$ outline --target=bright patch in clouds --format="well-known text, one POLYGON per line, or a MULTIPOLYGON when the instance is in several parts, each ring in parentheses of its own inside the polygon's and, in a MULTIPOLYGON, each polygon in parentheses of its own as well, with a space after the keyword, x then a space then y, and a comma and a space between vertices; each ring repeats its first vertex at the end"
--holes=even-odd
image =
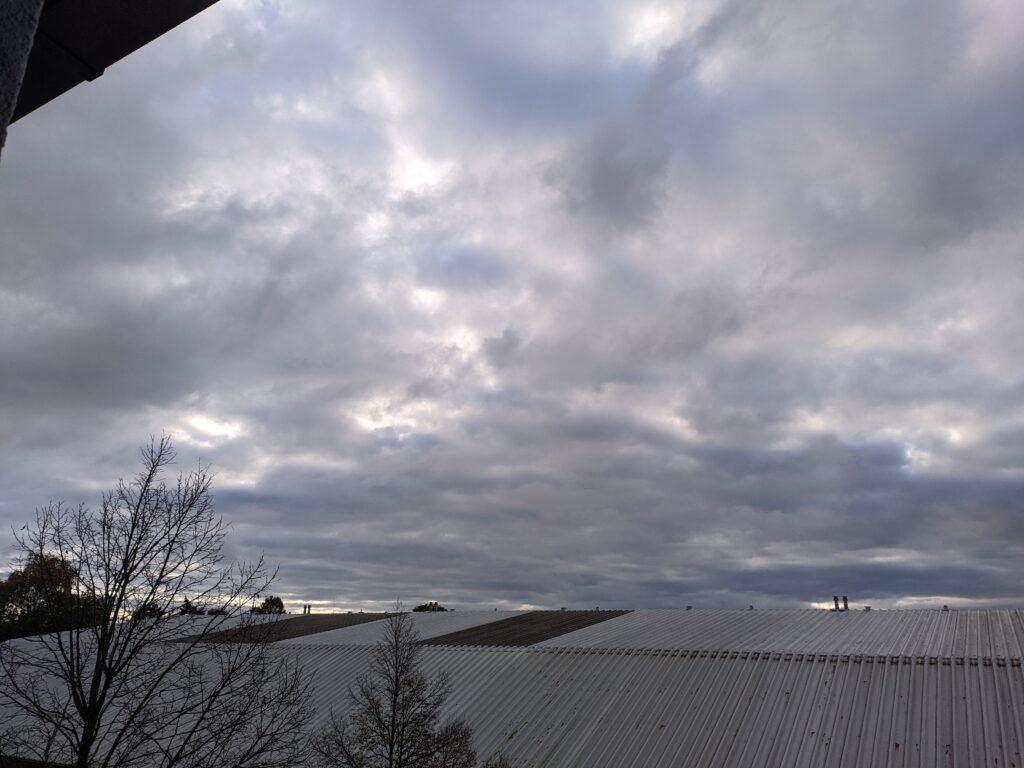
POLYGON ((173 433, 182 441, 206 448, 213 447, 222 442, 234 440, 246 433, 243 425, 237 422, 219 421, 206 414, 200 413, 193 413, 185 416, 182 420, 182 427, 173 433))
POLYGON ((396 140, 393 147, 393 158, 389 176, 394 186, 401 192, 420 192, 428 190, 442 183, 456 166, 453 162, 431 158, 405 141, 396 140))

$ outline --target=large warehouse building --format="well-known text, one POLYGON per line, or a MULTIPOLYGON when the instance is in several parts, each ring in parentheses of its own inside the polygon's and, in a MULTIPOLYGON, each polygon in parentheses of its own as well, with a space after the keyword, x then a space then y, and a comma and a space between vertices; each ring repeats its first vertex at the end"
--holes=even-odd
MULTIPOLYGON (((764 610, 586 611, 411 613, 423 645, 422 658, 426 673, 447 672, 452 686, 445 714, 464 719, 472 728, 475 746, 481 757, 501 753, 517 766, 598 768, 704 766, 1021 766, 1024 737, 1024 610, 880 611, 764 610)), ((367 670, 375 643, 382 637, 383 615, 357 613, 287 617, 272 624, 277 652, 295 656, 315 682, 316 727, 333 710, 344 713, 349 687, 367 670)))
MULTIPOLYGON (((477 750, 484 755, 500 751, 520 766, 1020 766, 1024 743, 1024 610, 884 611, 750 610, 738 611, 664 610, 623 612, 450 613, 414 615, 425 643, 424 662, 430 671, 447 670, 453 683, 448 712, 473 726, 477 750)), ((345 703, 347 688, 365 668, 380 626, 376 621, 283 640, 315 674, 319 714, 345 703)))

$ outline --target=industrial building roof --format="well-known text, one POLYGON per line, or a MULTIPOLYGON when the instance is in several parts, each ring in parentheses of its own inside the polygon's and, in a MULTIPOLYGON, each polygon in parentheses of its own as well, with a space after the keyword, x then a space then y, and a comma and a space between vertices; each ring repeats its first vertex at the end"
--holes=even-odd
POLYGON ((544 647, 756 651, 775 651, 906 656, 1024 658, 1024 610, 957 610, 833 611, 811 610, 639 610, 542 642, 544 647))
POLYGON ((626 612, 613 610, 575 611, 534 611, 435 637, 426 642, 436 645, 518 646, 528 646, 615 618, 626 612))
MULTIPOLYGON (((562 611, 475 611, 410 613, 411 618, 422 642, 434 645, 512 646, 527 646, 620 616, 626 612, 619 610, 562 611)), ((342 620, 346 615, 335 614, 282 619, 273 632, 290 644, 319 644, 360 645, 373 644, 380 638, 381 628, 379 624, 370 623, 353 626, 339 624, 340 628, 318 634, 302 631, 303 625, 291 629, 292 625, 311 619, 330 621, 335 615, 342 620)), ((356 614, 378 620, 384 618, 385 614, 356 614)))
MULTIPOLYGON (((465 719, 473 730, 475 746, 482 757, 500 751, 518 766, 636 767, 785 765, 790 766, 1024 766, 1024 611, 970 611, 645 610, 626 613, 526 646, 445 645, 443 634, 424 644, 422 658, 426 672, 447 671, 453 688, 446 714, 465 719)), ((367 669, 371 645, 319 643, 307 637, 305 645, 288 648, 315 677, 318 715, 345 708, 348 687, 367 669)), ((477 624, 474 632, 493 632, 508 620, 477 624)), ((355 628, 369 640, 375 624, 366 624, 355 628)))
MULTIPOLYGON (((464 719, 473 730, 475 747, 482 756, 501 751, 517 766, 639 767, 702 766, 1019 766, 1024 745, 1024 678, 1019 662, 965 662, 819 654, 603 650, 580 648, 476 648, 425 646, 423 664, 427 672, 447 671, 453 688, 446 714, 464 719)), ((366 670, 371 648, 309 646, 293 649, 317 681, 317 706, 322 717, 332 706, 343 711, 348 687, 366 670)))
MULTIPOLYGON (((804 609, 786 610, 668 610, 622 611, 477 611, 410 614, 423 641, 431 645, 474 646, 527 646, 547 648, 769 652, 903 656, 914 657, 1024 659, 1024 610, 955 610, 829 611, 804 609)), ((380 637, 382 614, 324 614, 280 619, 275 632, 290 644, 371 645, 380 637)))
MULTIPOLYGON (((245 616, 246 627, 242 628, 230 628, 208 635, 208 639, 215 641, 232 642, 262 641, 277 642, 289 641, 294 638, 305 638, 313 636, 327 635, 345 628, 353 628, 359 625, 378 621, 386 617, 387 613, 345 613, 290 616, 272 615, 245 616)), ((379 634, 379 628, 375 628, 374 632, 379 634)))
MULTIPOLYGON (((501 751, 516 766, 535 768, 673 768, 677 766, 1024 766, 1024 611, 906 611, 836 612, 807 610, 701 611, 670 610, 625 612, 578 629, 563 615, 563 634, 528 645, 452 645, 442 641, 478 630, 491 639, 510 638, 504 628, 538 612, 469 612, 412 614, 423 639, 420 656, 426 674, 447 673, 452 688, 444 715, 465 719, 481 758, 501 751)), ((368 671, 374 643, 381 638, 382 621, 369 622, 276 643, 274 651, 296 659, 314 681, 315 729, 332 709, 343 715, 351 686, 368 671)), ((540 622, 550 629, 552 618, 540 611, 540 622)))
MULTIPOLYGON (((519 611, 458 611, 456 612, 435 612, 409 613, 413 623, 422 640, 427 640, 481 625, 521 615, 519 611)), ((313 635, 299 636, 284 641, 284 644, 322 644, 346 646, 362 646, 375 644, 381 637, 382 625, 376 622, 370 622, 336 629, 313 635)), ((383 618, 384 614, 361 614, 383 618)), ((303 618, 320 618, 318 616, 303 618)))

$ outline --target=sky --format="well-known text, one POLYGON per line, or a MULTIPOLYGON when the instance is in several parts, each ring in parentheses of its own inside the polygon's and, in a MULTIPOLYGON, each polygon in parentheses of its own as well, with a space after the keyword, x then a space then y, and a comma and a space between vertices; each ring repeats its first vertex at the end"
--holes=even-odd
POLYGON ((1024 6, 1014 0, 679 2, 369 2, 226 0, 10 127, 0 172, 0 546, 11 555, 12 532, 51 499, 97 505, 102 492, 138 468, 138 450, 152 435, 171 434, 182 471, 201 461, 213 465, 217 511, 231 522, 229 556, 280 564, 277 591, 293 609, 364 609, 431 599, 460 609, 523 608, 796 607, 830 603, 834 593, 874 607, 1022 606, 1024 588, 1024 6))

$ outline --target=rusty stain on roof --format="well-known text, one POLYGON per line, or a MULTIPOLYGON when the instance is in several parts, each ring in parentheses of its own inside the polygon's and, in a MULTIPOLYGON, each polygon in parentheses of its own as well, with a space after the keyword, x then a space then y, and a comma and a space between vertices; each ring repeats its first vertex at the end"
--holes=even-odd
MULTIPOLYGON (((387 617, 387 613, 348 613, 342 614, 303 615, 292 617, 284 617, 272 621, 256 623, 212 633, 205 640, 209 642, 276 642, 337 629, 380 620, 387 617)), ((194 636, 182 640, 195 640, 194 636)))
POLYGON ((424 641, 424 645, 455 646, 528 646, 620 616, 629 612, 622 610, 549 611, 533 611, 517 616, 450 633, 424 641))

